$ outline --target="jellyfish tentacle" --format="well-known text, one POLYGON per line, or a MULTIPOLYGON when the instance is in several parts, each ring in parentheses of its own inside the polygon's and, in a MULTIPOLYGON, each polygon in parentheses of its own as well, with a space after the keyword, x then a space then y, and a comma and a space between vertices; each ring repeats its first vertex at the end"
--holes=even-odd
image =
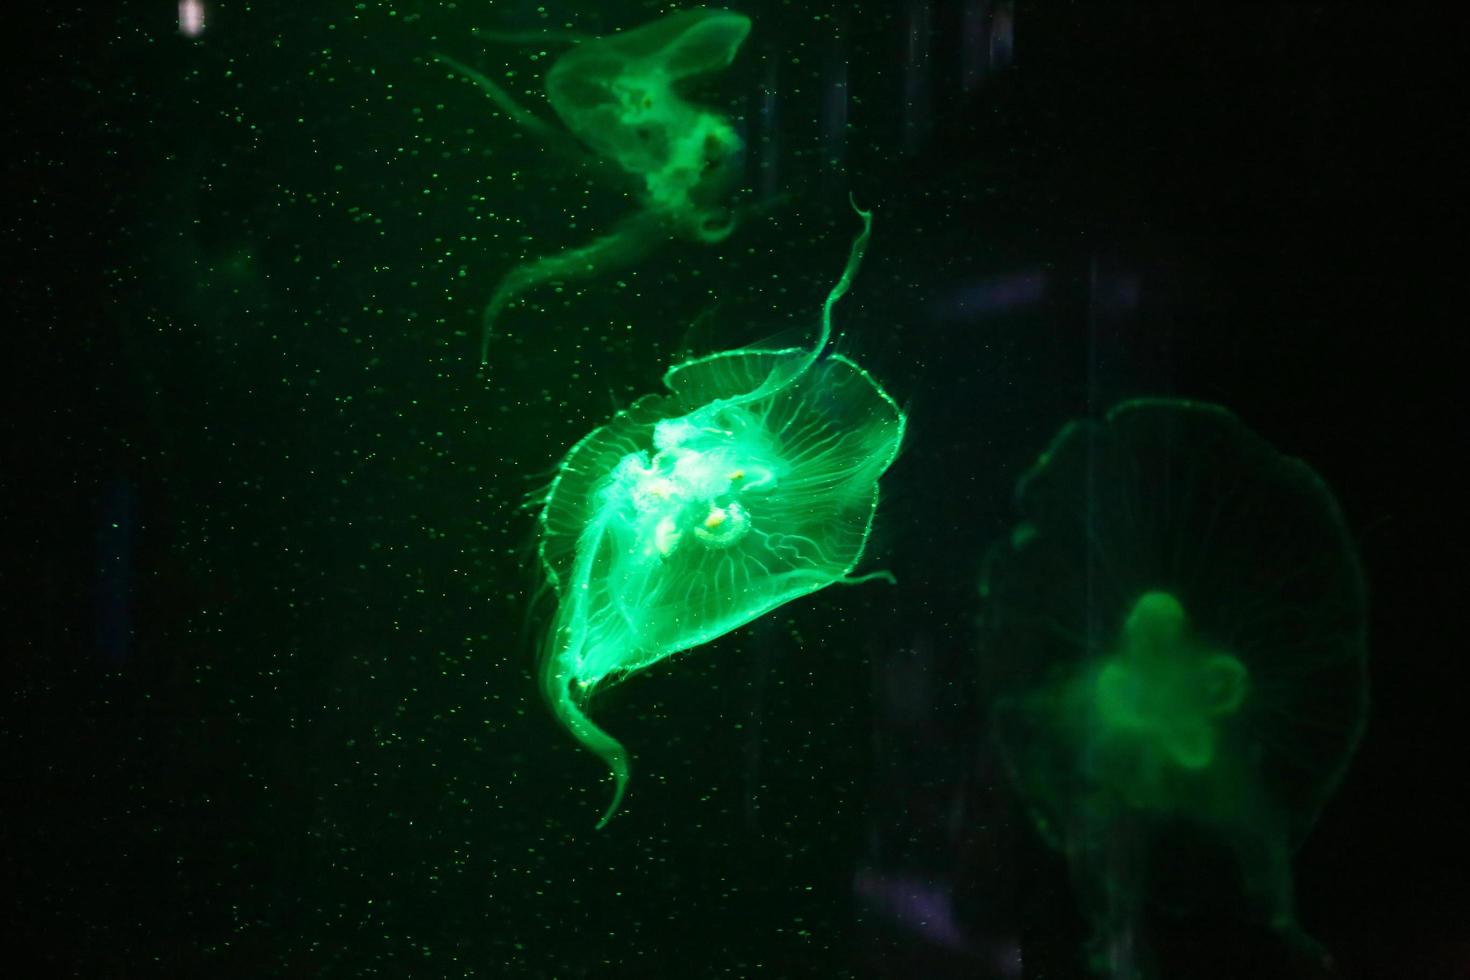
POLYGON ((830 291, 824 303, 822 315, 822 333, 818 348, 824 348, 831 332, 831 312, 836 303, 848 292, 865 256, 867 246, 871 237, 872 219, 872 211, 862 209, 857 203, 855 197, 850 195, 849 202, 854 211, 863 222, 863 228, 851 245, 848 261, 838 281, 830 291))
POLYGON ((829 343, 832 331, 832 312, 835 305, 850 289, 852 282, 860 268, 871 236, 872 222, 872 210, 863 210, 850 196, 850 204, 863 223, 863 228, 852 242, 847 262, 838 280, 831 289, 823 305, 819 337, 810 352, 805 355, 802 366, 797 371, 798 376, 809 369, 829 343))
POLYGON ((573 692, 573 686, 579 684, 563 666, 565 662, 561 657, 547 657, 543 669, 543 690, 555 716, 577 741, 600 758, 607 766, 615 782, 613 797, 597 824, 595 829, 601 830, 619 809, 631 772, 627 751, 623 745, 594 722, 582 711, 579 699, 573 692))
POLYGON ((508 93, 481 72, 445 54, 435 53, 434 58, 476 85, 515 123, 533 132, 549 143, 564 146, 570 143, 566 136, 517 103, 508 93))
POLYGON ((542 42, 577 44, 593 39, 593 36, 573 31, 561 30, 501 31, 489 31, 476 28, 470 31, 479 40, 495 43, 523 44, 544 43, 542 42))
POLYGON ((848 586, 862 585, 874 581, 881 581, 887 584, 897 586, 897 578, 888 570, 877 570, 872 572, 854 576, 850 575, 836 580, 833 584, 848 586))
POLYGON ((502 278, 483 313, 479 365, 486 367, 495 323, 501 313, 513 301, 529 291, 554 280, 575 280, 593 277, 608 270, 633 264, 649 253, 660 240, 667 236, 667 230, 655 215, 641 214, 620 223, 614 231, 585 245, 530 261, 514 268, 502 278))
POLYGON ((840 277, 829 292, 823 306, 818 338, 811 348, 802 352, 793 369, 783 373, 773 372, 759 385, 747 393, 728 399, 727 404, 737 406, 768 398, 775 393, 791 386, 811 369, 827 346, 832 332, 832 311, 835 305, 849 290, 863 260, 871 236, 872 212, 859 207, 854 199, 850 199, 851 206, 863 223, 863 227, 850 246, 849 256, 840 277))

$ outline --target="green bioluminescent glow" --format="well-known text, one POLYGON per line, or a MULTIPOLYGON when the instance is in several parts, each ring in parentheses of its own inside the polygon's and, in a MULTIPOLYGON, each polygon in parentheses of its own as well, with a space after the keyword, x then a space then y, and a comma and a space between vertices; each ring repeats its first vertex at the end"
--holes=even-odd
MULTIPOLYGON (((727 117, 689 102, 679 91, 690 79, 728 67, 752 26, 745 15, 725 10, 698 9, 673 13, 641 27, 601 38, 563 38, 576 44, 555 62, 544 78, 548 101, 571 133, 601 158, 638 182, 643 209, 592 243, 521 264, 501 280, 484 312, 480 362, 488 360, 488 344, 496 319, 509 303, 526 292, 549 281, 592 277, 636 262, 662 242, 674 237, 710 243, 722 241, 734 228, 734 214, 725 201, 735 179, 734 164, 744 144, 727 117)), ((503 89, 481 73, 445 55, 437 58, 480 86, 511 119, 551 143, 567 142, 565 136, 516 103, 503 89)))
POLYGON ((1279 453, 1222 407, 1169 399, 1121 403, 1104 420, 1069 423, 1017 487, 1021 524, 987 559, 982 585, 982 669, 992 696, 995 743, 1043 838, 1066 857, 1091 928, 1090 966, 1103 976, 1137 978, 1155 975, 1147 940, 1149 915, 1224 909, 1271 927, 1302 955, 1325 955, 1297 924, 1289 859, 1340 780, 1361 733, 1366 705, 1365 589, 1359 561, 1333 495, 1311 467, 1279 453))
POLYGON ((605 761, 615 780, 615 792, 598 828, 618 810, 629 776, 628 756, 622 745, 590 720, 583 709, 595 690, 680 651, 703 645, 790 601, 834 583, 855 583, 875 576, 852 577, 864 551, 878 503, 878 479, 896 457, 906 422, 899 407, 868 373, 841 355, 822 355, 830 337, 832 307, 849 287, 863 256, 871 225, 870 214, 859 211, 864 223, 843 273, 825 301, 818 340, 811 348, 736 350, 674 365, 663 377, 669 394, 645 396, 577 443, 565 457, 545 497, 540 517, 540 558, 558 601, 543 653, 540 682, 555 715, 577 740, 605 761))
MULTIPOLYGON (((1198 771, 1213 763, 1217 729, 1240 705, 1246 692, 1247 671, 1237 658, 1202 647, 1188 633, 1187 619, 1178 599, 1164 592, 1148 592, 1141 596, 1123 623, 1116 652, 1102 664, 1093 692, 1099 725, 1117 739, 1135 739, 1144 766, 1123 775, 1131 781, 1156 779, 1169 766, 1198 771)), ((1132 798, 1147 800, 1151 796, 1134 793, 1132 798)))

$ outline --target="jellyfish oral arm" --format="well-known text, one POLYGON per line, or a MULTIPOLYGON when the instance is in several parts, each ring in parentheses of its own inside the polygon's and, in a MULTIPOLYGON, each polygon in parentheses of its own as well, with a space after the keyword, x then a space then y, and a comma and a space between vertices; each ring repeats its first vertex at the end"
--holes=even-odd
POLYGON ((1118 654, 1104 665, 1097 679, 1096 702, 1103 725, 1112 732, 1135 736, 1153 744, 1163 758, 1188 771, 1208 767, 1214 758, 1219 723, 1237 710, 1246 696, 1246 670, 1237 658, 1205 647, 1189 633, 1188 619, 1178 599, 1165 592, 1147 592, 1137 600, 1125 624, 1118 654))
MULTIPOLYGON (((592 635, 588 620, 588 590, 584 587, 572 590, 558 610, 558 619, 551 635, 555 647, 543 659, 541 677, 542 691, 555 717, 576 740, 604 762, 614 779, 614 796, 595 827, 602 829, 619 808, 631 773, 628 755, 622 744, 593 722, 582 709, 582 704, 604 675, 587 669, 590 658, 587 646, 592 635)), ((573 581, 585 582, 606 536, 608 518, 604 514, 583 533, 573 581)))
POLYGON ((596 755, 606 764, 614 780, 614 792, 611 801, 596 825, 596 829, 602 829, 620 807, 631 772, 627 753, 622 744, 593 722, 581 709, 581 699, 583 682, 574 677, 562 658, 551 657, 546 660, 546 672, 543 676, 543 689, 554 715, 577 741, 596 755))

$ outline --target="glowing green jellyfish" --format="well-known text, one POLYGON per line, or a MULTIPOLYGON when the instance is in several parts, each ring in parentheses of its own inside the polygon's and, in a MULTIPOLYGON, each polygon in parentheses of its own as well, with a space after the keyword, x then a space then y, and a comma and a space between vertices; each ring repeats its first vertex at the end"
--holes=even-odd
POLYGON ((1330 490, 1307 464, 1281 455, 1222 407, 1183 401, 1144 400, 1121 403, 1102 421, 1069 423, 1018 486, 1019 526, 988 558, 982 586, 982 665, 994 697, 993 735, 1043 838, 1066 857, 1091 929, 1090 966, 1101 975, 1133 978, 1154 975, 1148 935, 1159 916, 1218 913, 1261 923, 1285 939, 1297 956, 1326 957, 1297 924, 1289 859, 1339 781, 1359 738, 1366 708, 1365 588, 1356 552, 1330 490))
POLYGON ((645 396, 573 446, 559 468, 540 513, 540 558, 558 601, 543 653, 540 681, 553 712, 574 737, 608 764, 617 785, 599 828, 617 811, 629 776, 628 755, 621 744, 587 718, 584 706, 597 689, 678 652, 708 643, 783 604, 834 583, 855 583, 875 576, 852 577, 865 549, 878 501, 878 479, 896 457, 906 419, 896 404, 868 373, 841 355, 822 355, 831 333, 831 311, 859 268, 870 230, 870 214, 860 211, 865 227, 854 243, 846 268, 824 303, 819 337, 812 348, 750 349, 719 353, 673 366, 663 377, 670 394, 645 396))
MULTIPOLYGON (((680 91, 690 80, 729 66, 751 27, 749 18, 731 11, 702 8, 672 13, 641 27, 610 36, 581 40, 555 62, 544 78, 548 101, 570 131, 598 156, 638 182, 643 209, 591 243, 517 266, 501 280, 484 312, 481 361, 488 358, 488 341, 498 315, 517 297, 548 281, 590 277, 637 261, 662 242, 675 237, 709 243, 720 242, 734 230, 734 212, 724 203, 736 176, 735 165, 744 143, 727 117, 688 101, 680 91)), ((523 108, 488 77, 444 55, 437 58, 478 84, 511 119, 552 143, 564 142, 563 135, 523 108)))

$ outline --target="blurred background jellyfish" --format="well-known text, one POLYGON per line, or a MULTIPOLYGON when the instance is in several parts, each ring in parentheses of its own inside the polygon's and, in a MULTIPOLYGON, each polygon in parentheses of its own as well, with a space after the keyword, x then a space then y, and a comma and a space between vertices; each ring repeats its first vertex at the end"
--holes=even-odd
POLYGON ((615 794, 598 827, 616 813, 630 773, 625 748, 588 718, 583 707, 597 689, 678 652, 705 644, 800 596, 833 584, 861 582, 887 573, 853 577, 865 549, 878 502, 878 480, 897 454, 906 419, 894 401, 865 370, 840 355, 821 356, 831 334, 831 311, 857 271, 867 241, 870 217, 860 211, 865 221, 842 276, 825 300, 819 338, 811 348, 749 349, 719 353, 675 365, 663 377, 668 394, 647 395, 577 443, 562 462, 543 503, 539 552, 546 576, 556 591, 557 608, 543 654, 541 685, 555 715, 575 738, 606 762, 615 779, 615 794))
POLYGON ((982 672, 993 700, 993 738, 1043 840, 1064 855, 1091 932, 1089 966, 1101 976, 1154 977, 1160 969, 1149 933, 1185 916, 1225 916, 1285 940, 1288 960, 1326 970, 1327 955, 1297 924, 1290 859, 1344 773, 1363 727, 1367 699, 1364 579, 1335 497, 1309 465, 1279 453, 1222 407, 1185 401, 1143 400, 1120 403, 1103 420, 1068 423, 1017 486, 1018 526, 988 557, 982 582, 982 672))
MULTIPOLYGON (((488 360, 488 340, 498 316, 508 304, 527 291, 550 281, 592 277, 636 262, 671 237, 708 243, 723 241, 734 229, 734 212, 726 205, 744 143, 726 116, 688 101, 680 90, 687 82, 729 66, 751 28, 750 19, 732 11, 702 8, 672 13, 638 28, 600 38, 561 37, 574 46, 555 61, 545 78, 547 99, 568 130, 597 156, 637 182, 643 207, 608 234, 582 246, 520 264, 503 277, 484 311, 481 362, 488 360)), ((476 84, 514 121, 553 145, 569 143, 565 134, 543 122, 482 73, 445 55, 435 57, 476 84)))

